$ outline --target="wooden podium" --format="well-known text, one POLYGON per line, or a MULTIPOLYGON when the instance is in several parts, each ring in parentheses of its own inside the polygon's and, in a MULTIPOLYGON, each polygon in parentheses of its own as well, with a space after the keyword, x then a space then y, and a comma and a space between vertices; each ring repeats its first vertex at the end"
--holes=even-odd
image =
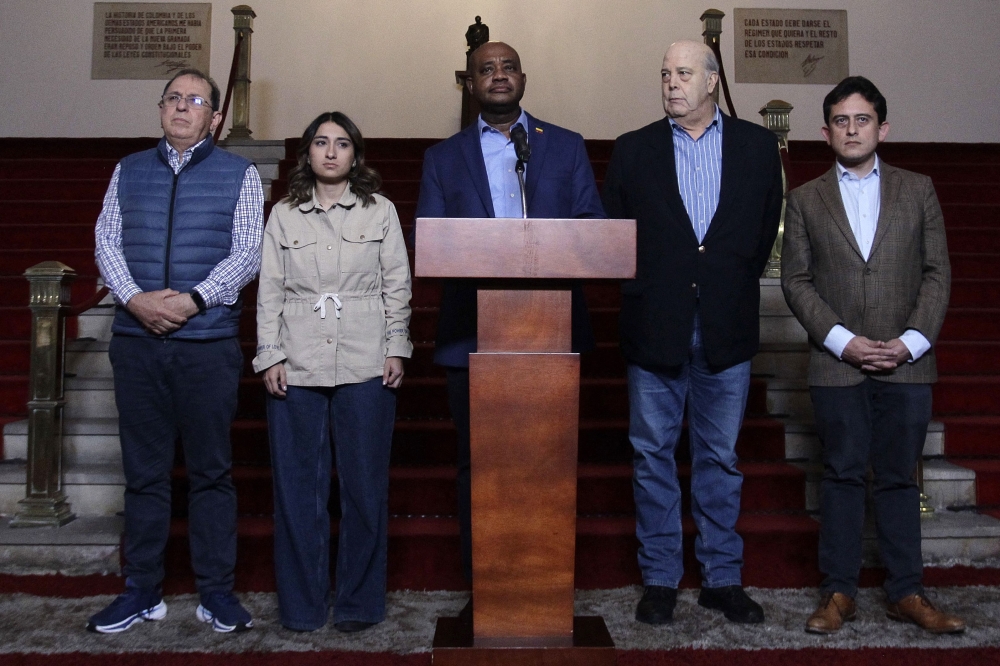
POLYGON ((478 278, 478 351, 470 356, 473 594, 474 602, 472 627, 456 618, 439 618, 433 646, 433 664, 615 664, 615 649, 602 618, 573 616, 580 355, 571 352, 571 279, 625 279, 635 277, 635 221, 583 219, 422 219, 416 221, 415 276, 425 277, 478 278))

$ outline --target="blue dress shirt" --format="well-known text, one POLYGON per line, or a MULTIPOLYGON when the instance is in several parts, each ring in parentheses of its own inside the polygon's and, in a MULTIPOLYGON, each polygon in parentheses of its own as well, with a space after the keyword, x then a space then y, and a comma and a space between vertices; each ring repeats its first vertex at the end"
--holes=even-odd
MULTIPOLYGON (((481 146, 489 182, 495 217, 500 218, 522 218, 521 193, 515 168, 517 157, 513 141, 499 131, 484 122, 481 116, 476 120, 480 131, 481 146)), ((527 117, 522 108, 518 119, 511 128, 519 124, 527 131, 528 127, 527 117)), ((527 173, 526 164, 525 177, 527 173)))

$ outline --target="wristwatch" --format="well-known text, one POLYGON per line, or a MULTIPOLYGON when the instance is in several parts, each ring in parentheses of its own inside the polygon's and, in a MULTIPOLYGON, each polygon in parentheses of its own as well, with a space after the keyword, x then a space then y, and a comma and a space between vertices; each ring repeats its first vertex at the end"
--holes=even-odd
POLYGON ((198 309, 198 314, 204 314, 207 309, 205 302, 202 296, 196 290, 192 290, 190 293, 192 300, 198 309))

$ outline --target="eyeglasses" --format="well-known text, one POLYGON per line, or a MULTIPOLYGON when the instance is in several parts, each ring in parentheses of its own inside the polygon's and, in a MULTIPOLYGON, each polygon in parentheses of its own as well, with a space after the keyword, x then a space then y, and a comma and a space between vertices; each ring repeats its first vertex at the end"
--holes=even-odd
POLYGON ((211 102, 203 97, 194 95, 185 97, 177 93, 169 93, 164 95, 159 102, 159 106, 175 107, 183 99, 187 105, 199 108, 212 108, 211 102))

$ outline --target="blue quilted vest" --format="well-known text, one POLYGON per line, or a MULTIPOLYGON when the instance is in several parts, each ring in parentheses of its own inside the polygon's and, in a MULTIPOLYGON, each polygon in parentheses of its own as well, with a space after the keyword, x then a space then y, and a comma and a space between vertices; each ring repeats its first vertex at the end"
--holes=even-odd
MULTIPOLYGON (((165 137, 156 148, 130 155, 122 160, 118 186, 118 198, 122 216, 122 241, 124 255, 132 277, 144 292, 171 288, 183 293, 189 292, 207 277, 213 268, 229 255, 231 249, 233 218, 246 171, 251 163, 243 158, 215 147, 211 138, 206 139, 194 152, 190 160, 176 176, 168 161, 165 137)), ((242 298, 233 305, 219 305, 193 317, 170 337, 197 341, 237 336, 242 298)), ((118 307, 112 327, 113 333, 152 337, 126 308, 118 307)))

